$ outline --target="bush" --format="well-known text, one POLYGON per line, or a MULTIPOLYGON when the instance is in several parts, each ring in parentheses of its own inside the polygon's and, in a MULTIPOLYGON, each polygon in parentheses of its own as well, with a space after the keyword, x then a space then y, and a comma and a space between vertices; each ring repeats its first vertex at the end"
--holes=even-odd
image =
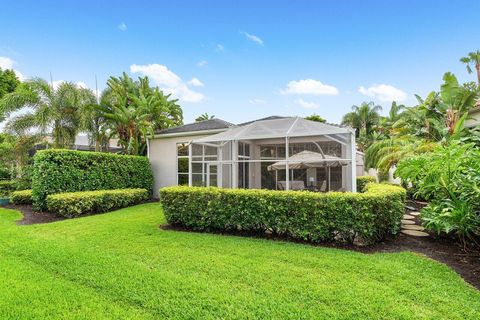
POLYGON ((402 217, 404 212, 405 190, 397 186, 374 184, 368 184, 365 193, 316 193, 305 191, 283 191, 228 189, 197 187, 167 187, 160 190, 160 199, 167 221, 174 226, 179 226, 194 230, 204 231, 223 230, 227 231, 240 230, 251 232, 264 232, 269 230, 276 234, 303 240, 318 242, 333 241, 352 242, 357 239, 369 244, 382 239, 388 234, 394 234, 399 231, 402 217))
POLYGON ((47 196, 52 194, 69 192, 134 188, 146 189, 151 192, 153 181, 153 177, 149 161, 146 157, 119 155, 107 153, 49 149, 37 152, 34 158, 34 167, 32 183, 32 196, 35 207, 42 210, 47 209, 46 200, 47 196))
POLYGON ((10 199, 12 203, 17 205, 26 204, 32 204, 32 190, 22 190, 20 191, 15 191, 11 193, 10 199))
POLYGON ((375 177, 366 175, 367 176, 357 176, 356 180, 357 186, 357 192, 363 192, 364 190, 364 189, 368 183, 374 183, 376 182, 376 178, 375 177))
POLYGON ((8 180, 0 180, 0 196, 9 196, 12 191, 16 190, 16 185, 14 181, 8 180))
POLYGON ((105 212, 133 205, 148 200, 150 195, 149 191, 145 189, 120 189, 116 190, 102 190, 81 192, 65 193, 50 195, 47 198, 47 206, 49 211, 69 218, 76 217, 83 215, 99 213, 105 212))
POLYGON ((424 225, 427 229, 438 233, 455 234, 465 245, 468 239, 475 243, 480 236, 480 150, 473 144, 463 144, 454 142, 445 146, 440 146, 432 152, 405 159, 399 162, 395 174, 401 178, 403 182, 411 186, 414 196, 426 199, 430 202, 421 212, 421 218, 424 225))

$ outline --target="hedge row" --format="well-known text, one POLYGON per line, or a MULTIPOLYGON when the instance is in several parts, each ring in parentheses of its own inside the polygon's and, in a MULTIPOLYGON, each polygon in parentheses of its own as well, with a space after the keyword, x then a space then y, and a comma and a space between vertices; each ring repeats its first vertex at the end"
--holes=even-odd
POLYGON ((364 189, 368 183, 374 183, 376 182, 376 178, 375 177, 366 175, 367 176, 359 176, 356 178, 357 188, 357 192, 364 192, 364 189))
POLYGON ((400 230, 401 219, 404 212, 405 190, 398 186, 375 184, 368 184, 365 193, 316 193, 305 191, 277 191, 209 188, 201 187, 167 187, 160 190, 160 199, 168 224, 201 231, 212 231, 217 230, 228 231, 241 230, 251 232, 264 232, 269 230, 276 234, 299 239, 316 242, 335 241, 351 243, 358 240, 368 243, 373 243, 382 239, 387 235, 396 233, 400 230))
POLYGON ((15 191, 11 193, 10 198, 10 199, 12 203, 17 205, 26 204, 32 204, 32 190, 23 190, 19 191, 15 191))
POLYGON ((7 195, 9 194, 16 189, 16 185, 15 181, 7 180, 0 180, 0 195, 7 195))
POLYGON ((32 186, 34 207, 43 210, 47 208, 46 199, 48 195, 69 192, 134 188, 142 188, 151 191, 153 183, 153 176, 149 161, 146 157, 120 155, 96 152, 85 152, 70 150, 59 150, 51 149, 37 152, 34 158, 34 166, 32 186))
POLYGON ((76 217, 83 215, 101 213, 133 205, 148 200, 150 196, 149 190, 143 189, 119 189, 117 190, 102 190, 81 192, 65 193, 50 195, 47 198, 47 206, 49 211, 69 218, 76 217))

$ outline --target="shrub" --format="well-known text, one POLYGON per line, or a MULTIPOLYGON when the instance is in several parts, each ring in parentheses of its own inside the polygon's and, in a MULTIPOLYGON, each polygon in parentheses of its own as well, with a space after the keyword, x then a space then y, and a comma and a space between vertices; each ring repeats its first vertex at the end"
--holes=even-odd
POLYGON ((117 190, 103 190, 79 192, 55 194, 47 196, 47 206, 49 211, 69 218, 76 217, 83 215, 99 213, 105 212, 133 205, 148 200, 150 194, 148 190, 144 189, 119 189, 117 190))
POLYGON ((46 209, 46 197, 52 194, 69 192, 134 188, 142 188, 151 191, 153 183, 153 177, 149 161, 146 157, 119 155, 107 153, 51 149, 37 152, 34 158, 34 169, 32 182, 33 202, 37 209, 46 209))
POLYGON ((366 175, 367 176, 359 176, 356 178, 357 188, 357 192, 363 192, 364 190, 364 189, 368 183, 374 183, 376 182, 376 178, 375 177, 366 175))
POLYGON ((20 191, 15 191, 11 193, 10 199, 12 203, 17 205, 26 204, 32 204, 32 190, 22 190, 20 191))
POLYGON ((10 193, 16 189, 16 185, 14 181, 8 180, 0 180, 0 196, 9 196, 10 193))
POLYGON ((439 234, 443 233, 456 235, 465 245, 468 239, 476 242, 480 234, 480 150, 473 144, 465 144, 454 142, 444 146, 440 146, 432 152, 413 157, 400 161, 395 172, 403 181, 411 186, 415 196, 429 200, 429 204, 421 212, 421 218, 425 227, 439 234))
POLYGON ((340 241, 353 242, 356 238, 368 243, 372 243, 383 238, 388 234, 396 234, 399 230, 404 209, 405 190, 397 186, 374 184, 368 184, 365 193, 316 193, 305 191, 283 191, 228 189, 197 187, 167 187, 160 190, 160 199, 168 222, 172 225, 201 231, 220 230, 230 231, 239 229, 250 232, 263 232, 269 230, 276 234, 303 240, 318 242, 327 241, 340 241))

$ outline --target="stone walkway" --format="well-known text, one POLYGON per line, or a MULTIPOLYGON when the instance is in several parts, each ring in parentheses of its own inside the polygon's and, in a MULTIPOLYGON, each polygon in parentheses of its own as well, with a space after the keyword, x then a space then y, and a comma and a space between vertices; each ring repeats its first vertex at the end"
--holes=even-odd
POLYGON ((401 221, 402 223, 401 229, 401 233, 407 235, 417 237, 427 237, 430 235, 424 231, 425 229, 421 226, 417 218, 421 212, 415 211, 416 209, 410 206, 406 206, 407 213, 405 213, 401 221))

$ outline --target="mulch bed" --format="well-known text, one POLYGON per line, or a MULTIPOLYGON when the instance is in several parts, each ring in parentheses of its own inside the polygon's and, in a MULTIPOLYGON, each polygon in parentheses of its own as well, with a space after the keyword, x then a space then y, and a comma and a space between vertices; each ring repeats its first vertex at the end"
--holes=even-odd
POLYGON ((19 211, 23 214, 23 219, 17 221, 17 225, 27 225, 36 224, 49 223, 57 221, 65 220, 65 217, 57 216, 51 213, 45 212, 39 212, 35 211, 31 205, 6 205, 8 206, 3 206, 3 208, 16 210, 19 211))

